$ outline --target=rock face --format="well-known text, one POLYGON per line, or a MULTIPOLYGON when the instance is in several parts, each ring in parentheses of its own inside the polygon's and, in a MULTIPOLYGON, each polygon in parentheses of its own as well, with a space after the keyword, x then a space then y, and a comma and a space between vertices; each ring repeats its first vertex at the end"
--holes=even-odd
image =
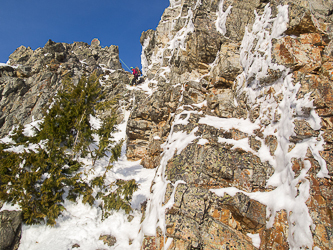
POLYGON ((3 250, 16 250, 18 249, 21 236, 21 229, 22 217, 21 219, 22 213, 19 211, 4 211, 0 212, 0 249, 3 250))
POLYGON ((82 74, 86 73, 90 75, 93 71, 97 71, 98 75, 104 75, 110 77, 110 81, 117 78, 117 83, 109 84, 114 87, 119 83, 128 83, 128 76, 122 69, 119 59, 118 47, 113 45, 104 48, 100 47, 98 39, 94 39, 91 45, 81 42, 74 42, 73 44, 57 43, 50 40, 45 44, 44 48, 39 48, 34 51, 31 48, 22 46, 16 49, 14 53, 9 56, 9 66, 0 66, 0 135, 5 135, 11 130, 13 125, 19 123, 25 124, 30 122, 34 119, 42 119, 42 111, 55 93, 60 85, 62 80, 65 76, 69 76, 73 78, 74 82, 79 80, 82 74))
POLYGON ((149 30, 142 33, 141 40, 143 47, 142 57, 143 71, 151 88, 155 90, 145 101, 145 105, 138 103, 132 113, 127 127, 128 143, 127 157, 133 160, 142 159, 141 164, 148 168, 157 168, 156 176, 151 188, 152 192, 143 220, 142 229, 146 236, 143 241, 142 249, 162 249, 166 243, 170 249, 283 249, 304 247, 326 249, 333 249, 331 208, 333 204, 332 188, 333 160, 332 134, 333 58, 333 5, 332 1, 312 0, 281 1, 239 0, 209 1, 180 0, 170 2, 170 6, 166 9, 156 30, 149 30), (285 190, 288 194, 280 201, 279 194, 285 190), (166 216, 160 216, 153 211, 164 211, 166 216), (291 204, 286 204, 284 199, 290 200, 291 204))

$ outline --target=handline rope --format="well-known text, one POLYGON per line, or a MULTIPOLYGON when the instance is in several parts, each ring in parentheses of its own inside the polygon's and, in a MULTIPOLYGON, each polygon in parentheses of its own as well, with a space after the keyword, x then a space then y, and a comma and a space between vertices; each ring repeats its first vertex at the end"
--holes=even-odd
POLYGON ((122 63, 127 67, 130 72, 132 70, 125 64, 121 58, 119 58, 122 63))

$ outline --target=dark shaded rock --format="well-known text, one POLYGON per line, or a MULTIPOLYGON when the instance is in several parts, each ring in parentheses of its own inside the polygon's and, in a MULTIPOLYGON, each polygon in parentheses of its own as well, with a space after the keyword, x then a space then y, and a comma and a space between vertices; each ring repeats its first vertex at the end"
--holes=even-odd
POLYGON ((0 249, 3 250, 17 250, 19 246, 20 242, 21 234, 22 212, 20 211, 9 211, 5 210, 5 211, 0 212, 0 249))
POLYGON ((258 140, 254 137, 256 136, 250 136, 249 139, 249 144, 252 149, 258 152, 261 147, 261 141, 258 140))
POLYGON ((237 193, 235 196, 224 199, 224 197, 219 200, 219 205, 224 206, 230 210, 236 220, 240 221, 243 226, 249 229, 254 229, 258 230, 266 225, 266 206, 256 201, 251 199, 243 193, 237 193))
POLYGON ((218 221, 217 221, 210 218, 206 221, 205 221, 201 228, 202 232, 202 244, 209 249, 221 249, 220 245, 221 246, 227 246, 231 249, 254 249, 251 239, 247 236, 236 230, 235 230, 228 226, 218 221), (223 237, 220 236, 223 235, 223 237))
MULTIPOLYGON (((2 96, 8 97, 9 95, 10 94, 14 92, 18 92, 18 90, 23 89, 26 85, 23 79, 17 78, 6 78, 4 79, 7 84, 4 87, 2 92, 2 96)), ((21 93, 20 91, 19 95, 23 95, 25 93, 21 93)))
POLYGON ((272 135, 270 135, 265 138, 265 143, 269 148, 270 154, 273 155, 274 155, 274 153, 277 148, 278 144, 276 136, 272 135))
POLYGON ((299 23, 294 25, 294 26, 289 27, 285 33, 288 35, 298 35, 308 33, 313 33, 317 31, 317 29, 314 24, 312 20, 310 11, 308 11, 306 12, 300 16, 299 16, 295 18, 299 18, 299 23))
POLYGON ((6 76, 10 77, 14 77, 16 76, 16 72, 14 68, 10 66, 0 66, 0 77, 6 76))
POLYGON ((316 137, 319 135, 319 131, 312 129, 309 123, 303 120, 295 120, 294 123, 295 124, 294 131, 296 135, 291 137, 290 141, 293 142, 298 142, 304 139, 312 137, 316 137))

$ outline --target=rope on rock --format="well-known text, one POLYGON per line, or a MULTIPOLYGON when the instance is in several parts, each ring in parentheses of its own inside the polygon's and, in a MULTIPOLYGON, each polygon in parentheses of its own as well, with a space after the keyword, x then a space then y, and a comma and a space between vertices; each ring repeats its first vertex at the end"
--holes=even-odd
POLYGON ((126 62, 122 62, 124 61, 120 58, 119 58, 122 63, 127 67, 130 72, 131 72, 130 68, 124 63, 126 62))

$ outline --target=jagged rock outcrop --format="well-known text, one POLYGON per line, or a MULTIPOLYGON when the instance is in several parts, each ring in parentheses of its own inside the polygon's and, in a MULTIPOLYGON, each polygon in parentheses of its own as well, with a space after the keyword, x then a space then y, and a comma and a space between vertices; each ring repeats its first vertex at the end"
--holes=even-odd
POLYGON ((18 123, 25 124, 31 122, 33 116, 36 120, 42 118, 42 111, 50 101, 53 96, 61 84, 61 80, 67 76, 71 77, 75 84, 84 73, 90 74, 95 71, 100 75, 103 75, 104 79, 109 78, 109 83, 106 88, 112 89, 121 83, 126 84, 129 80, 129 74, 123 70, 119 61, 119 56, 118 47, 113 45, 103 48, 93 40, 92 45, 81 42, 74 42, 73 44, 57 43, 49 40, 43 48, 39 48, 34 51, 29 47, 22 46, 17 49, 10 55, 8 66, 0 66, 0 135, 5 135, 11 130, 13 125, 18 123))
POLYGON ((143 47, 142 57, 143 71, 155 92, 144 102, 148 105, 135 105, 128 124, 128 157, 134 160, 142 159, 141 164, 148 168, 158 168, 152 187, 152 194, 143 219, 143 231, 147 233, 142 245, 143 249, 162 249, 165 243, 172 249, 281 249, 307 247, 332 248, 332 211, 333 201, 331 180, 333 173, 332 123, 333 23, 333 2, 318 0, 275 1, 245 0, 205 1, 182 0, 170 2, 170 6, 166 9, 156 30, 150 30, 142 33, 141 40, 143 47), (279 191, 288 186, 291 192, 289 198, 303 204, 302 210, 293 203, 277 205, 254 196, 255 192, 278 198, 279 191), (160 209, 166 212, 166 216, 155 219, 149 214, 160 209), (225 190, 237 189, 234 195, 220 194, 218 188, 225 190), (184 139, 177 139, 186 134, 192 139, 183 147, 184 139), (156 230, 146 228, 149 222, 156 221, 156 230), (163 199, 156 198, 161 188, 166 190, 163 199), (252 244, 253 234, 260 243, 252 244), (302 220, 297 213, 302 213, 302 220))

